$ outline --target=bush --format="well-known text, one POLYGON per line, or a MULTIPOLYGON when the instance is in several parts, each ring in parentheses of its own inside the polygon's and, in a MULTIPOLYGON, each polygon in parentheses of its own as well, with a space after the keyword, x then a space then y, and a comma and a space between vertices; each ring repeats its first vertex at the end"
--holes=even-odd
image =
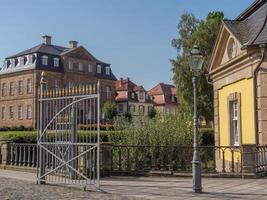
POLYGON ((210 128, 202 128, 199 130, 200 140, 201 145, 213 145, 215 144, 214 135, 214 129, 210 128))
POLYGON ((165 114, 159 113, 152 119, 142 116, 139 117, 134 124, 128 123, 121 118, 118 119, 114 125, 114 129, 118 132, 115 134, 111 134, 109 140, 116 144, 131 145, 191 145, 193 142, 193 135, 192 116, 187 113, 181 113, 177 112, 173 114, 165 114))

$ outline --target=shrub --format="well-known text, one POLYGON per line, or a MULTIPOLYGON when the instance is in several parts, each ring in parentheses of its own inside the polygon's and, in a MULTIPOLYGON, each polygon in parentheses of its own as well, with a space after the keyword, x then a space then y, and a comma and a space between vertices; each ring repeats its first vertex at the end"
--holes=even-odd
POLYGON ((210 128, 201 128, 199 131, 201 145, 213 145, 215 144, 214 137, 214 129, 210 128))

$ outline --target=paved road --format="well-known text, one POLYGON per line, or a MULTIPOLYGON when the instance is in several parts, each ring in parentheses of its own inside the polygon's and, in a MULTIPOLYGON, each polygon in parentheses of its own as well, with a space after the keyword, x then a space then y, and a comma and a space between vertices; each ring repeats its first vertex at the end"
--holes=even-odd
POLYGON ((121 200, 134 199, 177 200, 182 199, 199 200, 236 199, 267 199, 267 179, 235 179, 215 178, 203 179, 204 193, 197 195, 191 192, 191 179, 187 178, 147 178, 125 177, 117 177, 107 178, 101 181, 101 186, 102 192, 90 191, 84 191, 80 189, 60 186, 48 185, 39 186, 35 184, 35 174, 21 172, 17 172, 5 170, 0 170, 0 199, 3 200, 25 200, 40 200, 52 200, 62 199, 66 200, 75 199, 79 200, 82 199, 99 199, 104 200, 108 199, 121 200))

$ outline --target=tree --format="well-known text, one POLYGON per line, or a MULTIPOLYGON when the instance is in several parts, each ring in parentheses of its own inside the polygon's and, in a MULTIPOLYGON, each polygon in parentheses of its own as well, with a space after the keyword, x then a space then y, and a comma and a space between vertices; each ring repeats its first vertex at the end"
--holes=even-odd
POLYGON ((152 108, 148 110, 148 116, 151 120, 152 119, 156 116, 157 112, 155 108, 153 106, 152 108))
MULTIPOLYGON (((203 68, 206 73, 209 58, 222 20, 225 15, 221 12, 210 12, 207 17, 203 20, 198 20, 193 14, 185 13, 181 16, 180 20, 177 27, 178 31, 178 38, 172 40, 172 45, 177 51, 177 57, 171 60, 173 67, 173 79, 176 85, 177 89, 177 93, 179 100, 181 110, 192 112, 193 110, 193 97, 192 74, 190 71, 189 61, 190 59, 189 55, 190 51, 194 44, 198 45, 202 51, 204 55, 204 61, 203 68)), ((205 118, 206 122, 213 120, 213 90, 212 86, 207 81, 205 74, 202 74, 199 80, 199 88, 198 86, 199 97, 200 115, 205 118)))
POLYGON ((116 104, 110 101, 106 101, 103 106, 103 110, 102 111, 104 115, 105 119, 107 119, 109 123, 112 123, 115 116, 117 116, 117 108, 116 104))

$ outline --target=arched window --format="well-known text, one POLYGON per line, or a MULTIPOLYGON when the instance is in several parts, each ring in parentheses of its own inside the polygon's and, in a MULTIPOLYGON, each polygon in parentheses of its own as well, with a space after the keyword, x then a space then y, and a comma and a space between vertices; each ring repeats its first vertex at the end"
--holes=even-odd
POLYGON ((42 65, 48 65, 48 56, 44 56, 46 55, 42 56, 42 65))
POLYGON ((59 67, 59 58, 54 58, 54 67, 59 67))

